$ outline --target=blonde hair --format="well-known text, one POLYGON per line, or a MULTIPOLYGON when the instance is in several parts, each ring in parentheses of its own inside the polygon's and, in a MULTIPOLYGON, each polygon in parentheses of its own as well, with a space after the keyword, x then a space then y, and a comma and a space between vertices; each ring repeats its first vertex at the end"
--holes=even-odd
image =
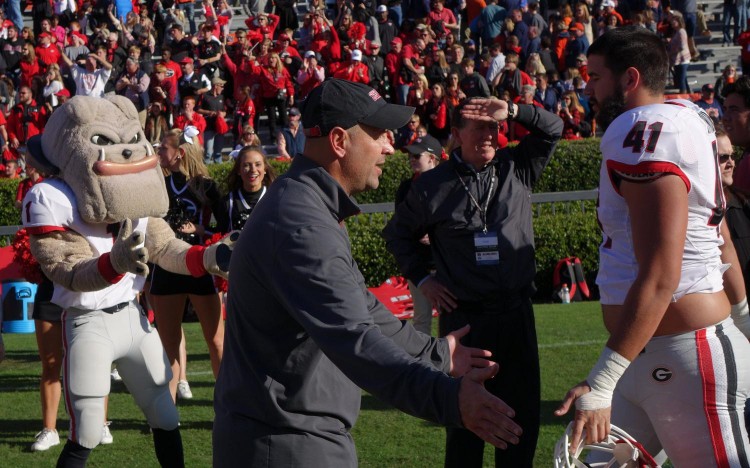
MULTIPOLYGON (((161 143, 177 149, 182 152, 183 156, 180 161, 179 172, 185 175, 188 180, 188 185, 189 189, 199 200, 203 204, 207 204, 209 201, 206 191, 210 185, 211 179, 208 171, 203 161, 204 149, 197 136, 192 137, 192 142, 186 140, 183 130, 175 128, 169 131, 163 138, 161 143)), ((170 169, 163 169, 165 176, 171 174, 170 169)))

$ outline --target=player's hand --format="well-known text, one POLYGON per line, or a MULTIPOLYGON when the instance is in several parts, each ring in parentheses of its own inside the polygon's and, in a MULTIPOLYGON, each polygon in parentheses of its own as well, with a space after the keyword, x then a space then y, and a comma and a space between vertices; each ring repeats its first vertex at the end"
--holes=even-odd
POLYGON ((468 334, 471 325, 467 325, 449 334, 445 337, 449 345, 451 360, 450 375, 454 377, 460 377, 471 371, 474 368, 484 368, 492 366, 494 362, 487 359, 492 356, 491 351, 465 346, 460 343, 460 339, 468 334))
POLYGON ((490 122, 499 122, 508 119, 508 102, 494 97, 489 98, 472 98, 464 107, 461 111, 461 115, 466 119, 490 122))
MULTIPOLYGON (((597 443, 606 439, 609 436, 611 424, 610 426, 611 407, 608 407, 595 410, 576 410, 570 447, 578 447, 582 439, 584 430, 586 443, 597 443)), ((560 406, 554 413, 557 416, 562 416, 567 413, 573 404, 579 399, 590 392, 591 388, 585 380, 568 391, 560 406)))
POLYGON ((433 307, 439 311, 452 312, 457 306, 456 297, 452 292, 435 278, 431 276, 419 286, 419 290, 423 293, 433 307))
POLYGON ((143 233, 139 231, 133 232, 132 223, 131 219, 126 219, 121 225, 119 233, 114 243, 110 253, 110 261, 114 270, 120 273, 133 273, 140 276, 147 276, 149 271, 147 264, 148 258, 148 251, 143 245, 145 238, 143 233))
POLYGON ((517 445, 522 432, 522 428, 511 419, 515 416, 515 412, 505 402, 491 394, 484 387, 484 382, 495 376, 499 369, 496 363, 491 366, 481 369, 473 369, 462 378, 459 393, 459 405, 463 426, 474 433, 483 440, 501 449, 506 449, 509 444, 517 445))

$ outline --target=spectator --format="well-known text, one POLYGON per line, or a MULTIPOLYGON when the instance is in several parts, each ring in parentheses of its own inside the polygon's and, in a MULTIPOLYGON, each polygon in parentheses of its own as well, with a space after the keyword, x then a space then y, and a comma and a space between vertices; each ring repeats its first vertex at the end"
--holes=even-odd
POLYGON ((200 72, 210 79, 217 77, 219 69, 219 63, 221 59, 222 44, 213 34, 213 29, 209 26, 204 24, 201 28, 201 38, 198 42, 196 49, 197 51, 197 62, 200 72))
MULTIPOLYGON (((171 116, 173 104, 177 98, 177 91, 174 80, 167 79, 168 68, 163 63, 157 63, 154 68, 154 73, 149 85, 149 101, 151 106, 155 103, 160 104, 160 113, 171 116)), ((160 138, 154 141, 160 141, 160 138)))
POLYGON ((170 129, 164 102, 157 101, 150 103, 145 125, 144 128, 144 133, 147 140, 152 144, 160 143, 170 129))
POLYGON ((241 149, 247 146, 261 146, 261 142, 252 125, 247 124, 240 130, 239 137, 233 150, 230 154, 230 158, 236 159, 241 149))
POLYGON ((464 73, 464 78, 461 80, 460 85, 462 91, 468 98, 477 97, 489 97, 490 95, 488 84, 484 78, 477 72, 474 69, 475 61, 466 57, 461 63, 464 73))
POLYGON ((742 69, 742 74, 750 76, 750 28, 741 33, 738 39, 738 43, 741 48, 741 53, 740 57, 742 69))
POLYGON ((524 70, 529 77, 534 77, 540 73, 546 74, 546 70, 544 66, 538 53, 533 53, 528 56, 524 70))
POLYGON ((362 51, 357 49, 351 51, 351 59, 341 63, 340 67, 333 73, 333 78, 343 79, 364 84, 368 84, 370 79, 369 76, 369 71, 366 65, 362 63, 362 51))
POLYGON ((722 19, 723 23, 722 32, 722 47, 729 45, 737 44, 740 31, 738 0, 724 0, 723 5, 722 19), (734 23, 733 34, 730 38, 730 25, 733 20, 734 23))
POLYGON ((418 130, 421 120, 417 114, 413 114, 406 125, 397 130, 396 143, 396 148, 400 150, 415 142, 418 137, 418 130))
POLYGON ((235 137, 235 140, 241 139, 248 128, 254 132, 251 134, 258 138, 253 127, 255 121, 256 111, 253 101, 251 97, 252 92, 250 86, 242 86, 238 92, 239 99, 237 101, 234 108, 234 117, 232 122, 233 126, 233 133, 235 137))
POLYGON ((32 95, 31 87, 23 85, 19 88, 18 97, 18 103, 10 111, 8 119, 8 133, 9 145, 16 159, 18 158, 18 150, 20 146, 25 146, 28 138, 42 133, 48 116, 47 109, 43 106, 38 105, 32 95))
POLYGON ((36 54, 33 44, 28 43, 23 46, 21 58, 19 62, 20 70, 20 85, 25 86, 31 86, 33 77, 42 74, 44 68, 40 63, 36 56, 36 54))
POLYGON ((564 124, 563 131, 563 139, 569 140, 580 139, 580 127, 585 115, 585 111, 582 105, 581 105, 575 92, 571 90, 564 93, 560 102, 560 106, 557 113, 562 119, 564 124))
POLYGON ((522 61, 525 61, 525 52, 528 48, 529 40, 529 28, 523 20, 521 9, 513 9, 508 17, 513 21, 514 27, 512 34, 514 36, 518 39, 521 52, 519 53, 522 61))
POLYGON ((270 135, 273 142, 279 123, 283 127, 288 126, 288 117, 287 108, 294 104, 294 90, 293 83, 287 71, 276 53, 271 53, 268 62, 268 66, 260 66, 254 67, 254 71, 259 74, 260 88, 260 93, 263 103, 264 109, 268 116, 270 135))
POLYGON ((430 25, 432 30, 436 32, 437 39, 442 39, 448 34, 453 34, 460 29, 460 27, 452 11, 444 6, 446 0, 431 0, 431 8, 427 18, 427 24, 430 25))
POLYGON ((428 133, 438 140, 443 144, 447 141, 450 134, 450 128, 448 104, 443 83, 434 83, 431 88, 431 96, 427 102, 425 111, 429 122, 428 133))
POLYGON ((545 110, 552 112, 557 112, 558 97, 556 92, 552 89, 548 87, 548 83, 549 79, 547 73, 540 73, 536 75, 536 88, 534 96, 534 100, 545 108, 545 110))
POLYGON ((376 42, 371 42, 363 61, 367 65, 369 72, 369 86, 375 89, 383 95, 385 95, 385 65, 384 60, 380 53, 381 48, 380 44, 376 42))
POLYGON ((178 85, 179 96, 184 99, 185 97, 192 96, 197 98, 211 90, 211 81, 206 75, 201 72, 195 70, 194 65, 194 60, 189 57, 185 57, 180 62, 182 73, 182 77, 178 85))
POLYGON ((408 96, 408 91, 416 76, 424 73, 424 69, 421 64, 421 53, 425 48, 425 43, 422 37, 416 39, 411 43, 404 46, 401 51, 400 56, 401 63, 400 72, 397 78, 396 84, 398 100, 398 104, 405 104, 408 96))
POLYGON ((506 56, 506 64, 505 69, 501 74, 496 77, 496 80, 493 84, 497 92, 501 92, 507 90, 512 98, 519 96, 523 85, 533 85, 534 82, 528 74, 518 68, 519 58, 517 54, 509 52, 506 56))
POLYGON ((723 117, 723 110, 721 105, 715 97, 714 86, 710 84, 704 84, 701 89, 701 98, 697 100, 694 103, 706 111, 710 117, 719 120, 723 117))
POLYGON ((65 54, 62 55, 62 60, 67 64, 70 69, 71 76, 76 85, 76 95, 102 97, 105 91, 106 85, 109 80, 112 73, 113 67, 106 59, 106 53, 104 49, 100 48, 96 52, 78 56, 75 63, 65 54), (97 68, 99 64, 102 68, 97 68))
POLYGON ((669 42, 669 58, 673 73, 673 87, 678 89, 680 93, 689 93, 689 87, 687 77, 687 69, 690 62, 690 52, 688 46, 688 36, 685 27, 685 22, 682 16, 673 13, 670 21, 674 34, 669 42))
POLYGON ((280 17, 274 14, 260 13, 257 16, 246 19, 245 23, 248 28, 249 33, 262 37, 264 39, 269 39, 273 41, 274 33, 279 23, 280 17))
POLYGON ((582 24, 574 21, 569 28, 570 40, 566 43, 565 54, 566 68, 576 68, 578 57, 586 54, 589 46, 589 42, 585 34, 584 28, 582 24))
POLYGON ((715 95, 714 96, 716 100, 718 100, 719 104, 723 106, 724 102, 724 92, 728 84, 734 83, 737 77, 735 65, 731 64, 724 67, 722 74, 718 77, 714 86, 715 95))
POLYGON ((168 43, 172 58, 179 63, 186 57, 192 57, 192 54, 194 46, 191 40, 185 36, 182 26, 176 23, 170 26, 168 30, 168 37, 171 39, 168 43))
POLYGON ((23 47, 25 43, 22 39, 18 37, 18 29, 14 26, 9 26, 7 29, 7 37, 3 39, 0 39, 0 53, 7 66, 7 70, 14 70, 16 69, 21 58, 23 47))
MULTIPOLYGON (((694 40, 694 36, 696 32, 697 20, 697 10, 698 12, 697 0, 673 0, 671 3, 672 10, 680 13, 683 17, 682 26, 686 33, 687 38, 686 40, 688 49, 689 59, 697 60, 700 56, 696 48, 694 40)), ((676 29, 673 24, 672 27, 676 29)))
POLYGON ((285 127, 277 134, 276 139, 277 149, 280 157, 287 158, 292 158, 296 155, 302 153, 304 149, 306 140, 304 132, 300 125, 301 112, 296 107, 292 107, 289 112, 289 125, 285 127))
POLYGON ((449 106, 451 109, 455 107, 462 101, 467 98, 463 92, 460 86, 460 75, 456 72, 451 72, 448 78, 448 80, 445 88, 447 101, 449 106))
POLYGON ((138 113, 141 126, 144 129, 149 101, 149 95, 148 91, 150 82, 150 77, 141 69, 137 60, 129 57, 126 61, 125 70, 118 79, 115 87, 117 94, 123 95, 133 103, 138 113))
POLYGON ((588 44, 591 44, 596 37, 598 37, 598 25, 591 16, 588 4, 584 1, 579 1, 575 6, 574 16, 573 21, 582 25, 583 26, 584 34, 587 40, 588 44))
POLYGON ((90 49, 86 45, 86 36, 79 32, 74 32, 70 33, 69 39, 70 45, 64 48, 63 55, 65 55, 72 61, 74 61, 82 54, 86 55, 90 53, 90 49))
POLYGON ((174 129, 184 130, 188 127, 194 127, 198 132, 197 136, 190 138, 197 138, 197 139, 201 146, 201 153, 203 152, 202 148, 204 140, 204 134, 206 127, 206 122, 202 115, 195 111, 196 103, 196 97, 192 96, 187 96, 182 99, 182 107, 181 111, 174 119, 174 129))
POLYGON ((56 94, 57 93, 64 88, 62 77, 60 73, 60 68, 56 63, 49 66, 45 75, 45 86, 43 92, 43 96, 49 113, 58 106, 56 94))
POLYGON ((505 56, 499 43, 492 43, 489 48, 490 58, 490 63, 485 78, 488 83, 493 83, 495 79, 502 71, 505 67, 505 56))
POLYGON ((391 48, 391 41, 398 35, 398 27, 394 21, 389 18, 388 8, 384 5, 379 5, 377 9, 377 16, 379 36, 382 46, 382 54, 385 55, 389 53, 391 48))
POLYGON ((220 78, 216 77, 212 79, 212 90, 202 96, 199 112, 206 121, 206 129, 204 135, 204 161, 207 165, 213 163, 222 163, 222 152, 224 145, 224 136, 229 129, 225 119, 227 108, 223 93, 226 82, 220 78))
POLYGON ((486 6, 479 15, 476 26, 477 30, 481 35, 482 43, 485 46, 492 44, 501 32, 504 23, 507 16, 507 11, 501 6, 499 6, 497 0, 488 0, 486 6))
POLYGON ((188 21, 190 30, 190 34, 194 35, 196 32, 195 9, 194 0, 176 0, 176 7, 180 9, 183 13, 185 17, 188 21))
POLYGON ((724 112, 722 121, 733 146, 741 147, 743 152, 742 157, 737 164, 733 176, 733 187, 750 194, 750 147, 750 107, 750 75, 743 74, 733 83, 727 85, 725 91, 724 112))

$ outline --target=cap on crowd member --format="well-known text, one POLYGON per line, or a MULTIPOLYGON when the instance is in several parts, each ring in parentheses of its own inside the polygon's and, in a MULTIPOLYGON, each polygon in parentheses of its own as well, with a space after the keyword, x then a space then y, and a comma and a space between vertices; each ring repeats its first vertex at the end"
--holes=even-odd
POLYGON ((291 109, 290 107, 289 114, 291 116, 301 116, 301 114, 300 110, 296 107, 292 107, 291 109))
POLYGON ((316 58, 316 54, 314 51, 310 50, 309 50, 305 53, 304 57, 307 58, 316 58))
POLYGON ((615 4, 613 0, 604 0, 601 5, 601 7, 602 9, 608 7, 615 7, 615 4))
POLYGON ((714 86, 711 84, 705 84, 701 87, 701 91, 705 93, 714 93, 714 86))
POLYGON ((55 93, 55 96, 60 97, 65 97, 70 98, 71 96, 70 91, 65 88, 63 88, 61 89, 55 93))
POLYGON ((391 45, 398 44, 402 44, 402 41, 400 37, 394 37, 391 41, 391 45))
POLYGON ((281 33, 278 37, 278 41, 280 42, 285 41, 292 41, 287 33, 281 33))
POLYGON ((351 60, 356 61, 361 61, 362 59, 362 51, 358 49, 356 49, 351 52, 351 60))
POLYGON ((406 125, 416 108, 388 103, 376 90, 366 85, 345 80, 333 78, 323 82, 320 86, 313 89, 302 104, 302 123, 305 135, 311 138, 328 135, 333 128, 338 127, 348 129, 358 124, 362 124, 381 129, 396 129, 406 125))
POLYGON ((386 5, 379 5, 377 8, 377 12, 380 13, 387 12, 388 10, 386 5))
POLYGON ((184 57, 178 62, 181 64, 193 64, 194 62, 193 58, 189 57, 184 57))
POLYGON ((574 22, 569 26, 569 30, 571 31, 575 31, 575 30, 583 32, 584 30, 582 23, 578 22, 574 22))
POLYGON ((49 33, 45 32, 41 32, 37 37, 39 39, 47 38, 51 38, 51 35, 49 33))
POLYGON ((218 77, 214 77, 211 81, 211 84, 215 86, 224 86, 226 83, 226 81, 218 77))
POLYGON ((409 154, 419 155, 425 152, 429 153, 438 158, 440 158, 443 151, 442 147, 437 139, 430 135, 425 135, 425 136, 417 138, 413 143, 404 147, 404 148, 409 154))

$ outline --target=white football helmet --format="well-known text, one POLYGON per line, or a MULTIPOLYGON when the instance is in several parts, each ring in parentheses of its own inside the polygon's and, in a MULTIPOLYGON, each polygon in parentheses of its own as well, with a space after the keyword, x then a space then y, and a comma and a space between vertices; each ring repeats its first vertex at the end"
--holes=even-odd
POLYGON ((615 425, 611 425, 610 434, 606 441, 594 444, 586 444, 584 440, 586 435, 572 453, 571 445, 573 421, 567 427, 564 434, 556 443, 554 455, 554 468, 607 468, 611 467, 630 468, 660 468, 652 456, 631 436, 615 425), (587 454, 595 454, 596 461, 585 462, 587 454))

